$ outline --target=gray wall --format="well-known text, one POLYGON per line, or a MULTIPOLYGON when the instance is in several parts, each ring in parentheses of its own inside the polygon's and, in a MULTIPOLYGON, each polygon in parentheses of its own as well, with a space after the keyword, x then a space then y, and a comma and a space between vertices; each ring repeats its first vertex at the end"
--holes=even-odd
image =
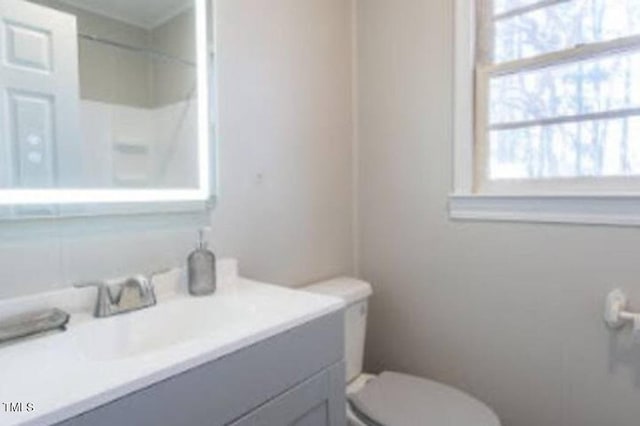
POLYGON ((217 0, 218 19, 219 101, 221 162, 221 202, 214 214, 214 234, 225 251, 243 258, 247 274, 261 279, 287 283, 303 284, 349 272, 353 270, 353 190, 352 179, 351 26, 349 2, 344 0, 217 0))
POLYGON ((354 189, 352 184, 351 23, 349 2, 344 0, 219 0, 217 6, 218 19, 219 101, 222 185, 220 206, 214 213, 214 231, 222 247, 244 259, 252 259, 246 271, 253 276, 268 280, 302 284, 352 271, 353 234, 352 213, 354 189))
POLYGON ((374 283, 375 295, 372 304, 367 363, 370 370, 395 369, 431 377, 467 390, 493 406, 508 426, 638 426, 640 419, 640 345, 634 347, 627 333, 612 337, 601 322, 604 297, 616 285, 626 289, 639 309, 640 305, 639 229, 521 224, 452 223, 447 217, 447 198, 452 182, 452 116, 453 0, 365 0, 359 2, 360 200, 360 248, 362 276, 374 283))
MULTIPOLYGON (((220 106, 220 203, 213 215, 213 247, 220 256, 238 256, 244 275, 287 285, 300 285, 322 278, 353 272, 352 176, 351 71, 351 31, 348 3, 342 0, 270 0, 218 0, 220 106)), ((36 293, 66 286, 77 280, 105 277, 181 265, 195 241, 195 223, 203 222, 203 217, 193 216, 57 221, 41 224, 26 222, 0 224, 0 298, 36 293)))

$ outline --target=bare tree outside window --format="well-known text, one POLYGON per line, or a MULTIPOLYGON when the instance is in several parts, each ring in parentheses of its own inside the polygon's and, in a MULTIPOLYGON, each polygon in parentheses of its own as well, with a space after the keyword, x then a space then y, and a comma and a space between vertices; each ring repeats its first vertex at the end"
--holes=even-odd
POLYGON ((485 32, 484 42, 490 44, 486 60, 489 71, 486 78, 487 95, 486 130, 487 173, 489 179, 539 179, 640 176, 640 37, 640 0, 568 0, 555 2, 535 0, 493 0, 483 28, 485 32), (596 47, 590 55, 584 54, 592 45, 596 47), (572 52, 580 51, 582 56, 572 56, 572 52))

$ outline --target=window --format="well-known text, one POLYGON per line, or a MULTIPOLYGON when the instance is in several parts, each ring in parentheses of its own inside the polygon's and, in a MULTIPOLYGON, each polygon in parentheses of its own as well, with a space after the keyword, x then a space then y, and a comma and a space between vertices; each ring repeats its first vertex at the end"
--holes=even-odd
MULTIPOLYGON (((598 195, 611 198, 616 194, 637 194, 640 202, 640 0, 457 0, 456 104, 456 194, 461 195, 537 197, 537 210, 545 211, 540 202, 546 195, 557 201, 560 195, 582 196, 594 200, 598 195)), ((580 206, 574 206, 572 212, 580 212, 580 206)), ((507 206, 502 198, 502 211, 507 206)), ((563 200, 565 211, 569 204, 563 200)))
MULTIPOLYGON (((485 0, 478 9, 479 28, 477 66, 478 131, 477 152, 485 154, 479 172, 490 190, 492 182, 515 180, 536 181, 560 179, 639 177, 640 170, 640 0, 563 0, 549 1, 513 0, 485 0)), ((547 190, 553 190, 553 186, 547 184, 547 190)), ((564 187, 569 190, 571 181, 564 187)))

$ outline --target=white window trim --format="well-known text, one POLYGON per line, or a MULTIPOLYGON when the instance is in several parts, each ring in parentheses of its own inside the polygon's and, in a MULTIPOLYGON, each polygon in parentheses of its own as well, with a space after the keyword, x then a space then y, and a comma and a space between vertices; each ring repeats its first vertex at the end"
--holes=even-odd
POLYGON ((474 1, 466 0, 455 0, 454 107, 454 189, 449 198, 450 218, 461 220, 558 223, 628 226, 640 226, 640 193, 610 192, 598 194, 578 192, 561 194, 531 193, 477 194, 474 189, 477 182, 474 150, 475 130, 474 122, 475 108, 475 32, 476 18, 474 1))

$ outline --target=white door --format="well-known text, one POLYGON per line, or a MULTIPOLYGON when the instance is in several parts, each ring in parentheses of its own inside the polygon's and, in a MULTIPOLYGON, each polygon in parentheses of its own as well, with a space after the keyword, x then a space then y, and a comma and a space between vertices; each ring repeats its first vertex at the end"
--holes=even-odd
POLYGON ((0 0, 0 188, 34 188, 71 187, 78 185, 77 176, 81 160, 78 156, 80 144, 79 119, 79 82, 77 28, 75 16, 21 0, 0 0))

